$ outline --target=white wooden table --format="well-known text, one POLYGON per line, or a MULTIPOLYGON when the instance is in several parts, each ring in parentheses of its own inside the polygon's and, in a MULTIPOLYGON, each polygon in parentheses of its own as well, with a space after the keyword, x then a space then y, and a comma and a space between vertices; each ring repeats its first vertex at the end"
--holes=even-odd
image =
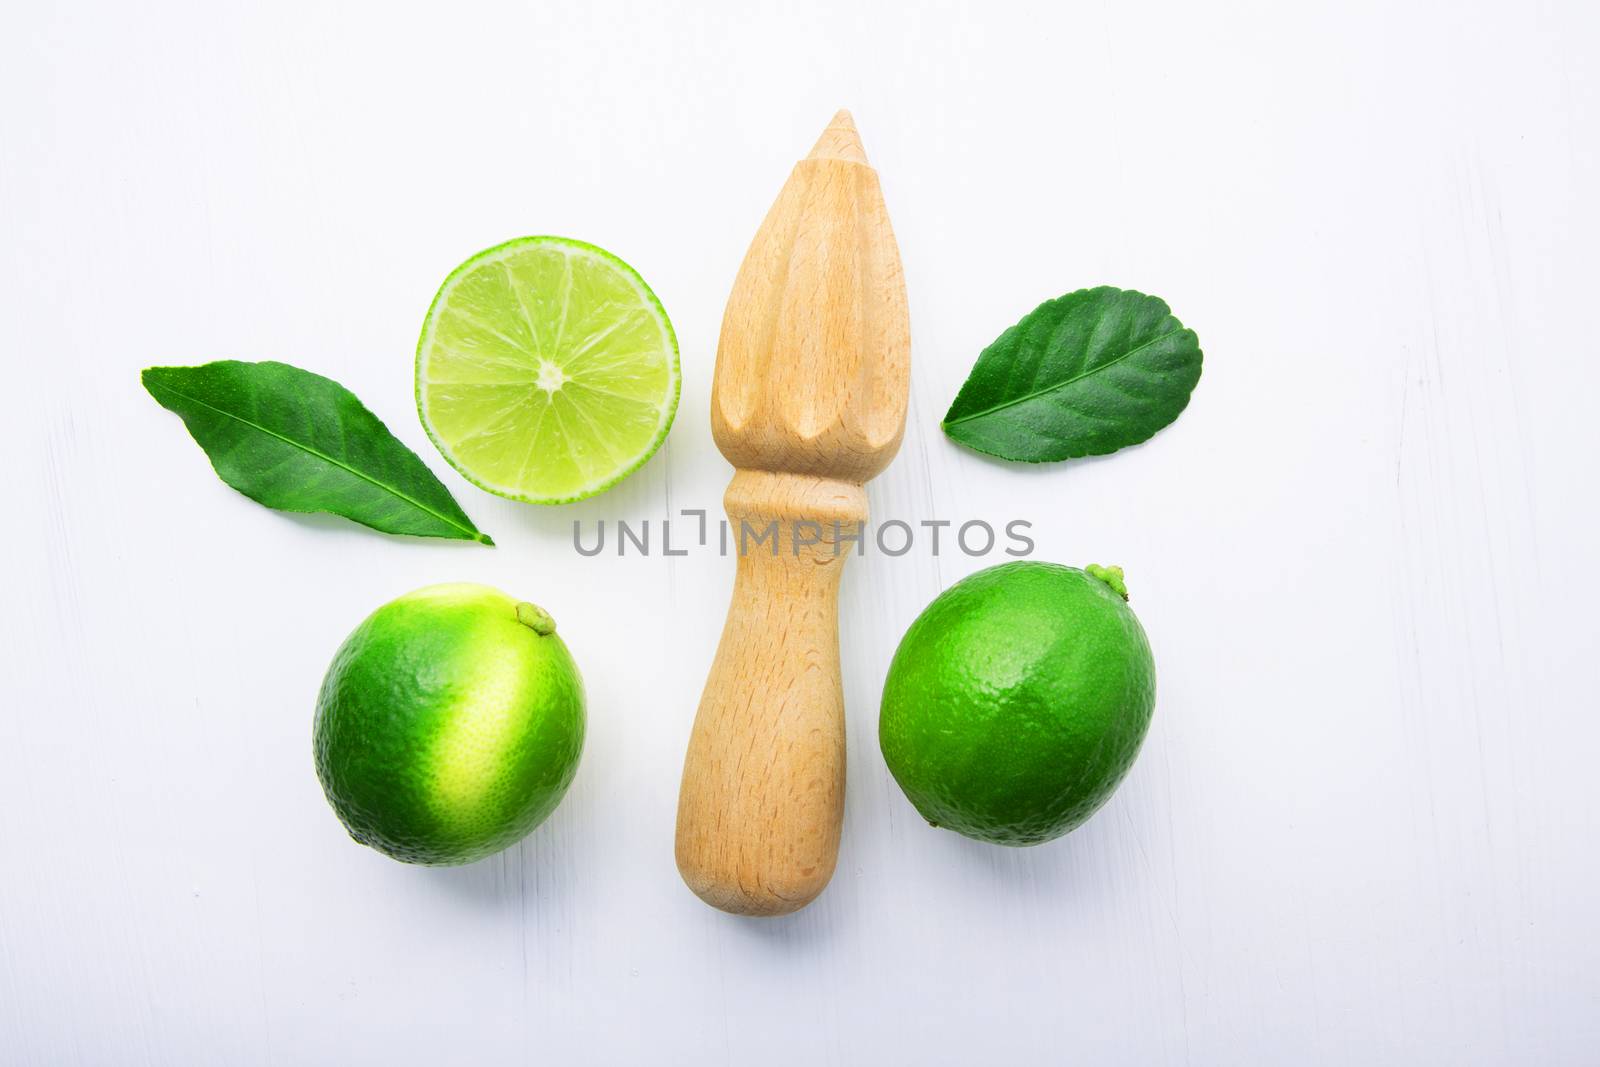
POLYGON ((1600 14, 1582 3, 763 5, 193 3, 36 4, 9 10, 0 58, 0 321, 4 328, 4 606, 0 633, 0 1062, 15 1064, 885 1063, 1584 1064, 1600 1056, 1600 671, 1596 480, 1600 345, 1594 319, 1600 225, 1600 14), (744 246, 793 161, 839 105, 852 108, 886 188, 907 268, 915 340, 911 422, 900 458, 870 489, 878 518, 1032 520, 1038 559, 1122 564, 1158 657, 1160 702, 1144 754, 1116 798, 1079 833, 1032 851, 992 849, 923 825, 890 779, 876 747, 877 693, 902 629, 942 587, 991 560, 916 551, 852 563, 841 606, 851 758, 843 859, 829 892, 798 916, 759 923, 711 912, 678 882, 671 837, 683 745, 731 587, 731 562, 703 550, 675 559, 577 555, 570 526, 718 508, 728 472, 708 433, 708 388, 721 309, 744 246), (312 699, 345 632, 382 600, 435 580, 483 580, 548 606, 586 674, 590 735, 575 787, 549 823, 508 853, 462 870, 411 869, 351 844, 323 802, 309 758, 312 699), (585 505, 539 510, 481 494, 438 460, 412 414, 410 354, 435 285, 465 255, 507 237, 544 231, 590 239, 636 264, 665 302, 683 343, 684 397, 671 441, 639 475, 585 505), (228 357, 285 359, 344 381, 432 464, 499 548, 410 541, 264 511, 220 484, 181 426, 138 387, 141 366, 228 357), (980 347, 1042 298, 1102 282, 1159 293, 1203 339, 1206 371, 1188 413, 1148 445, 1101 460, 1025 470, 959 451, 936 426, 980 347))

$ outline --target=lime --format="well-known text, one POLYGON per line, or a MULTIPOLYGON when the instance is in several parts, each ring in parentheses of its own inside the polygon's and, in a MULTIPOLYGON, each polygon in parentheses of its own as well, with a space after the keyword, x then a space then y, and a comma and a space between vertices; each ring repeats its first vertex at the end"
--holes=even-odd
POLYGON ((1146 733, 1155 701, 1154 665, 1145 633, 1127 604, 1120 568, 1077 569, 1049 563, 1020 561, 989 568, 960 581, 936 598, 911 625, 892 660, 885 687, 879 727, 881 748, 889 769, 911 802, 927 821, 976 839, 1004 845, 1030 845, 1052 840, 1079 826, 1106 801, 1132 765, 1146 733))
POLYGON ((486 586, 464 583, 429 586, 384 604, 359 625, 339 649, 321 685, 314 727, 315 767, 328 801, 355 840, 405 862, 432 865, 462 864, 487 856, 520 840, 556 808, 577 770, 585 729, 584 692, 577 668, 547 612, 486 586))
POLYGON ((423 327, 416 358, 416 394, 421 423, 448 462, 479 487, 520 501, 548 504, 569 502, 601 493, 641 466, 664 441, 675 415, 680 386, 677 340, 664 309, 641 277, 623 261, 596 246, 557 237, 528 237, 504 243, 473 256, 449 275, 434 298, 423 327))

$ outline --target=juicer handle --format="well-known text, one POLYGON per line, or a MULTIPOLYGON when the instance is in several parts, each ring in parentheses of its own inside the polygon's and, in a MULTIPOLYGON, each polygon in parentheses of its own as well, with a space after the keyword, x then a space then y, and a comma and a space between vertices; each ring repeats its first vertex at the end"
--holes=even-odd
POLYGON ((793 912, 817 897, 835 869, 842 823, 845 780, 845 737, 838 640, 837 592, 844 561, 856 546, 845 539, 866 519, 865 493, 860 485, 804 475, 739 470, 726 493, 730 550, 739 556, 732 601, 692 731, 684 767, 677 820, 676 861, 686 884, 708 904, 738 914, 769 916, 793 912))

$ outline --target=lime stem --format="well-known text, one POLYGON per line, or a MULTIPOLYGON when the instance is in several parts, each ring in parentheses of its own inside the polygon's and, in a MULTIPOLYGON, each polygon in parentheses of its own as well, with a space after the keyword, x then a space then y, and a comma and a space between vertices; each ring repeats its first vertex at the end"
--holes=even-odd
POLYGON ((1123 571, 1120 566, 1103 567, 1097 564, 1090 564, 1084 569, 1087 573, 1103 582, 1125 601, 1129 599, 1127 588, 1125 584, 1123 571))
POLYGON ((547 636, 555 633, 556 625, 552 617, 540 607, 528 602, 519 602, 516 608, 516 616, 518 621, 532 629, 541 636, 547 636))

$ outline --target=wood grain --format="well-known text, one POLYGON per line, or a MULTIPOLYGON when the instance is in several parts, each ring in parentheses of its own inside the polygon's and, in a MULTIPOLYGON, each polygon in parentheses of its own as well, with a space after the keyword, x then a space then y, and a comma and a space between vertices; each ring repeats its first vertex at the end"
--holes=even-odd
POLYGON ((868 514, 862 485, 892 460, 904 432, 909 366, 909 324, 899 256, 882 195, 848 111, 838 112, 805 160, 797 164, 750 246, 726 307, 713 389, 712 424, 717 445, 738 470, 724 499, 739 556, 733 600, 689 740, 678 809, 676 859, 685 881, 702 899, 723 910, 748 915, 781 915, 803 907, 820 893, 834 873, 843 814, 845 770, 844 711, 839 672, 837 592, 847 549, 836 542, 841 531, 859 532, 868 514), (772 552, 748 546, 746 534, 772 529, 772 552))

